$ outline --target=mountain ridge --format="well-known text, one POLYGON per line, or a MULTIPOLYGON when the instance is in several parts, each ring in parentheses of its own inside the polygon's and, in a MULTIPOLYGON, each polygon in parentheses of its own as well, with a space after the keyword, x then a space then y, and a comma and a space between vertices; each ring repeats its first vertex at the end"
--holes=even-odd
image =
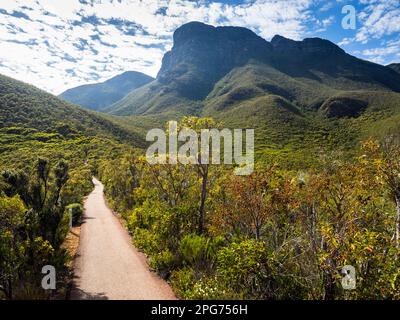
POLYGON ((83 85, 69 89, 59 95, 59 97, 67 101, 92 110, 101 111, 109 105, 121 99, 131 91, 140 87, 154 80, 153 78, 145 74, 135 71, 126 71, 103 82, 83 85))
POLYGON ((266 94, 278 94, 284 91, 288 94, 282 96, 303 107, 311 109, 322 104, 338 91, 357 90, 385 90, 400 92, 400 75, 390 68, 356 58, 348 54, 338 46, 328 40, 317 38, 307 38, 301 41, 296 41, 277 35, 269 42, 248 29, 240 27, 216 27, 197 22, 190 22, 178 28, 174 33, 174 44, 171 50, 164 55, 161 67, 156 79, 145 86, 132 91, 123 98, 103 111, 117 115, 141 115, 168 112, 179 114, 201 114, 205 105, 215 90, 217 85, 234 70, 254 63, 264 65, 274 69, 273 73, 280 73, 288 81, 298 84, 297 88, 282 88, 286 85, 274 82, 271 72, 261 75, 259 70, 253 70, 253 78, 262 78, 262 83, 254 83, 250 87, 244 84, 244 91, 260 90, 266 94), (317 87, 321 93, 313 102, 302 98, 301 90, 313 92, 317 87))
POLYGON ((400 75, 390 68, 351 56, 333 42, 318 38, 307 38, 299 42, 277 35, 269 42, 246 29, 233 27, 214 27, 196 23, 190 23, 177 29, 174 34, 175 44, 163 59, 163 64, 156 80, 132 92, 105 110, 109 114, 123 116, 119 118, 123 126, 139 128, 142 135, 151 128, 163 126, 167 120, 178 120, 184 115, 207 116, 223 122, 227 128, 255 128, 257 154, 264 160, 278 156, 282 162, 295 160, 300 167, 305 163, 313 163, 317 150, 355 150, 358 142, 371 136, 383 136, 392 131, 400 131, 398 120, 400 116, 400 75), (248 49, 261 47, 258 53, 248 49), (208 32, 212 35, 209 42, 208 32), (230 50, 237 47, 241 50, 230 50), (189 92, 198 90, 195 94, 189 92))
POLYGON ((275 159, 301 167, 314 162, 315 154, 321 150, 343 150, 347 152, 355 151, 357 142, 371 136, 383 136, 390 132, 400 132, 400 74, 391 68, 365 61, 349 55, 336 45, 326 40, 313 38, 296 41, 276 35, 270 43, 244 28, 228 27, 215 27, 194 23, 178 28, 174 35, 177 42, 163 60, 163 65, 156 79, 130 92, 124 97, 100 113, 80 108, 33 87, 0 75, 0 139, 11 140, 10 135, 18 135, 18 139, 25 139, 24 133, 32 129, 34 133, 28 135, 29 139, 70 141, 69 135, 79 144, 79 136, 116 140, 140 147, 145 146, 144 138, 148 129, 164 126, 166 121, 181 119, 184 115, 207 116, 223 122, 227 128, 254 128, 257 157, 263 161, 275 159), (210 31, 213 35, 211 42, 204 44, 208 37, 210 31), (197 35, 191 38, 192 28, 197 35))

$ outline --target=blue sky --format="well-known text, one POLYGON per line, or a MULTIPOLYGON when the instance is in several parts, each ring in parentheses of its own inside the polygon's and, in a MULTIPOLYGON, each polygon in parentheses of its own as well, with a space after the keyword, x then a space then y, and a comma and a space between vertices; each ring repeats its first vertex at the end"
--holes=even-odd
POLYGON ((155 76, 159 70, 163 54, 172 47, 172 32, 182 24, 194 20, 216 25, 233 25, 247 27, 269 41, 276 33, 297 40, 309 37, 320 37, 328 39, 338 44, 348 52, 361 58, 383 64, 400 61, 400 0, 223 0, 217 1, 157 0, 0 0, 0 73, 25 81, 52 93, 58 94, 67 89, 78 85, 102 81, 127 70, 136 70, 155 76), (356 9, 357 21, 355 30, 346 30, 342 28, 342 8, 347 5, 352 5, 356 9))

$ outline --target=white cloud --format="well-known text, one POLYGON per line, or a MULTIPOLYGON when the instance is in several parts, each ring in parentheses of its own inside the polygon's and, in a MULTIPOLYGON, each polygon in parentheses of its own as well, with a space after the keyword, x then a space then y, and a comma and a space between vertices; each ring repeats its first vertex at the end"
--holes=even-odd
MULTIPOLYGON (((94 0, 88 1, 70 0, 66 1, 46 0, 1 0, 0 9, 6 10, 8 14, 0 14, 0 72, 30 83, 57 94, 68 88, 89 82, 101 81, 127 70, 136 70, 155 76, 160 67, 162 56, 172 45, 172 34, 175 29, 184 23, 195 20, 217 25, 234 25, 248 27, 268 40, 277 33, 298 40, 307 33, 306 23, 314 19, 309 9, 316 0, 255 0, 251 1, 243 0, 243 4, 231 5, 215 2, 179 0, 113 0, 94 0), (17 16, 12 12, 20 12, 28 16, 29 20, 17 16)), ((326 27, 333 22, 329 19, 320 22, 322 27, 326 27)))
POLYGON ((360 54, 367 59, 374 62, 382 64, 388 64, 391 62, 398 62, 394 57, 400 57, 400 39, 395 40, 387 41, 383 47, 366 49, 361 51, 360 54))
POLYGON ((328 1, 330 2, 327 2, 320 7, 319 11, 324 12, 326 12, 330 10, 334 7, 335 3, 332 1, 328 1))
POLYGON ((344 38, 337 44, 340 46, 345 46, 354 42, 354 38, 344 38))
POLYGON ((359 42, 366 43, 371 39, 378 39, 384 36, 394 34, 400 32, 400 0, 360 0, 361 3, 366 5, 363 11, 357 16, 361 20, 362 26, 356 34, 356 40, 359 42))

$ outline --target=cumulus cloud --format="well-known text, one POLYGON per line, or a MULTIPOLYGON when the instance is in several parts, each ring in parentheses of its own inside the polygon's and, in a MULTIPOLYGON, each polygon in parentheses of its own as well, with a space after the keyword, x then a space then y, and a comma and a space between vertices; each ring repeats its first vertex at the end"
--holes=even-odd
POLYGON ((384 41, 384 46, 376 48, 365 49, 360 52, 360 55, 371 61, 382 64, 388 64, 394 62, 398 62, 398 58, 400 57, 400 37, 396 40, 384 41))
POLYGON ((386 35, 390 35, 400 32, 400 0, 360 0, 360 2, 366 6, 358 16, 362 23, 362 26, 356 34, 356 40, 365 43, 372 39, 376 39, 386 35))
POLYGON ((216 25, 235 25, 248 27, 267 39, 278 33, 298 40, 306 33, 306 21, 312 18, 309 9, 315 0, 290 0, 286 1, 266 0, 244 1, 240 4, 232 5, 219 2, 179 0, 70 0, 66 1, 44 0, 2 0, 0 4, 0 72, 31 83, 50 92, 58 94, 68 88, 85 83, 104 80, 126 70, 136 70, 155 76, 160 67, 163 54, 172 47, 172 32, 182 24, 195 20, 216 25))
POLYGON ((341 45, 346 45, 352 43, 360 43, 364 45, 379 42, 379 46, 372 45, 370 48, 359 51, 360 56, 371 61, 382 64, 396 61, 400 54, 400 0, 360 0, 360 3, 364 6, 358 15, 359 22, 361 23, 361 27, 357 31, 353 38, 346 38, 342 40, 341 45))

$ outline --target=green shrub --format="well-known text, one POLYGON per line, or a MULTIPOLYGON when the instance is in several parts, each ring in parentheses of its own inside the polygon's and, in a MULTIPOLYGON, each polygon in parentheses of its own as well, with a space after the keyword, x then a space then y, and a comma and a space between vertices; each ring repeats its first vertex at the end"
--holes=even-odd
POLYGON ((157 272, 161 277, 166 278, 169 276, 170 272, 174 267, 176 263, 176 261, 175 257, 171 251, 167 250, 163 250, 157 254, 153 254, 150 259, 150 266, 157 271, 157 272))
POLYGON ((242 299, 239 295, 233 292, 233 290, 224 285, 222 281, 215 276, 211 277, 205 277, 197 278, 195 270, 189 267, 185 267, 175 271, 171 274, 170 281, 171 285, 180 298, 185 299, 201 300, 222 299, 242 299))
POLYGON ((136 246, 149 256, 160 251, 159 247, 158 246, 158 242, 157 235, 150 231, 151 230, 139 228, 138 227, 134 229, 133 236, 133 241, 136 246))
POLYGON ((213 268, 216 260, 216 255, 218 250, 223 244, 223 238, 219 237, 215 238, 211 238, 203 236, 195 235, 191 234, 184 237, 180 242, 179 251, 182 258, 184 264, 190 265, 196 269, 196 271, 201 270, 208 268, 213 268))
POLYGON ((227 286, 216 276, 208 278, 203 278, 196 282, 191 292, 187 297, 187 299, 198 300, 238 300, 243 298, 227 286))
POLYGON ((177 270, 173 271, 170 278, 170 282, 175 291, 178 295, 181 298, 186 299, 192 295, 192 291, 195 283, 196 283, 195 271, 192 268, 188 267, 184 267, 184 268, 177 270))
POLYGON ((244 293, 248 297, 259 296, 256 294, 265 290, 264 285, 268 277, 266 248, 263 242, 255 240, 245 240, 238 243, 233 243, 229 246, 221 249, 218 253, 217 257, 218 261, 217 272, 218 276, 222 279, 224 283, 239 293, 244 293))
POLYGON ((62 191, 62 200, 64 205, 75 203, 80 203, 83 197, 87 195, 93 190, 92 175, 88 167, 83 167, 78 169, 74 169, 69 172, 69 179, 64 187, 62 191))
MULTIPOLYGON (((64 241, 66 237, 70 230, 70 224, 69 226, 70 220, 70 216, 68 212, 65 212, 56 230, 54 242, 54 244, 56 248, 59 248, 64 241)), ((74 220, 74 215, 72 219, 74 220)))

